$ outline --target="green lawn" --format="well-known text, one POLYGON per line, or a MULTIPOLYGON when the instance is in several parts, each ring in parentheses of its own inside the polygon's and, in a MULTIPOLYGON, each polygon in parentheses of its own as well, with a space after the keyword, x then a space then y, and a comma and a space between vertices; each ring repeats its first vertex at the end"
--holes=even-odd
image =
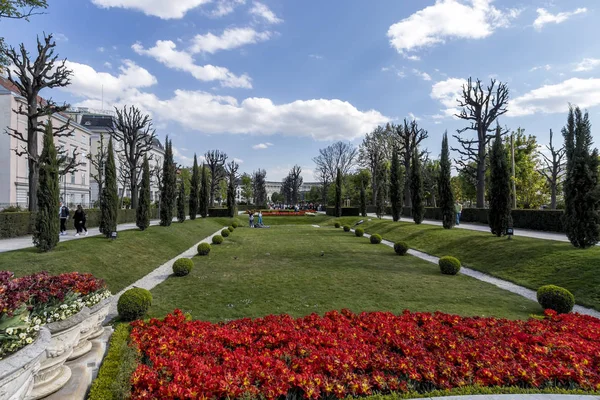
MULTIPOLYGON (((567 288, 574 294, 577 303, 600 310, 600 246, 583 250, 574 248, 570 243, 528 238, 516 236, 510 242, 505 238, 498 238, 490 234, 462 229, 445 230, 441 227, 429 225, 417 225, 410 223, 395 223, 391 221, 374 219, 361 225, 369 233, 378 233, 390 241, 406 241, 410 247, 436 256, 452 255, 458 257, 463 263, 472 268, 535 290, 543 285, 553 284, 567 288)), ((342 224, 352 224, 362 218, 339 218, 342 224)), ((327 224, 333 224, 336 220, 331 219, 327 224)))
POLYGON ((356 312, 361 311, 387 310, 398 313, 406 309, 413 311, 438 311, 474 316, 494 316, 512 318, 526 318, 531 314, 543 312, 538 304, 490 285, 462 275, 454 276, 441 275, 438 266, 410 256, 400 257, 390 248, 384 245, 371 245, 368 239, 356 237, 339 229, 281 225, 266 229, 239 228, 220 246, 213 245, 210 256, 194 257, 195 267, 188 277, 172 277, 152 290, 154 298, 150 316, 161 317, 177 308, 190 312, 193 318, 212 321, 286 313, 297 316, 337 309, 348 308, 356 312))
POLYGON ((60 243, 55 250, 48 253, 40 253, 34 248, 19 250, 0 254, 0 270, 13 271, 18 277, 45 270, 53 274, 76 271, 89 272, 105 280, 110 290, 116 293, 150 272, 165 262, 188 249, 196 243, 213 233, 223 226, 217 219, 201 219, 182 223, 174 223, 169 227, 151 227, 145 231, 131 230, 119 232, 118 239, 113 241, 100 237, 92 237, 60 243))
MULTIPOLYGON (((321 214, 314 216, 263 216, 263 224, 268 226, 281 225, 310 225, 315 224, 317 225, 325 223, 333 217, 331 217, 321 214)), ((249 226, 248 215, 246 214, 241 214, 237 216, 237 221, 243 226, 249 226)), ((256 217, 254 222, 257 222, 256 217)))

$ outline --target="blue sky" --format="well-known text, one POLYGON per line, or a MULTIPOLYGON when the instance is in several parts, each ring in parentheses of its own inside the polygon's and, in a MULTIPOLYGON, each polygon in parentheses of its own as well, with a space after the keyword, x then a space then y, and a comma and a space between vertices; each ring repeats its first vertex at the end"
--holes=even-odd
POLYGON ((453 133, 465 123, 452 118, 457 90, 470 75, 488 82, 491 76, 508 83, 511 94, 510 113, 499 122, 511 129, 521 127, 545 144, 549 129, 558 132, 564 124, 569 102, 588 108, 592 123, 600 119, 600 30, 597 0, 494 0, 376 0, 285 1, 268 0, 64 0, 52 2, 46 15, 36 16, 30 22, 1 20, 2 32, 8 44, 24 43, 33 50, 36 35, 45 31, 56 34, 58 55, 67 58, 75 76, 70 87, 43 94, 76 105, 98 108, 134 104, 152 115, 160 139, 170 134, 180 163, 189 164, 193 154, 216 148, 241 161, 241 171, 266 168, 269 180, 280 180, 295 163, 303 166, 305 180, 312 180, 312 158, 324 147, 338 139, 360 144, 363 135, 378 125, 414 117, 430 134, 425 146, 437 156, 443 132, 453 133))

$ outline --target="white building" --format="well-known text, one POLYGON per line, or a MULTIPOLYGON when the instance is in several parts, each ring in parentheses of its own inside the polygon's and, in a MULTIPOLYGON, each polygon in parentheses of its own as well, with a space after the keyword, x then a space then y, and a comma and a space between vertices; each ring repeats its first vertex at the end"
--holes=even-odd
MULTIPOLYGON (((100 148, 100 143, 101 135, 104 135, 104 147, 108 146, 111 131, 114 126, 115 113, 111 111, 101 110, 92 110, 88 108, 71 108, 67 112, 70 116, 80 124, 92 132, 90 149, 92 158, 97 154, 100 148)), ((157 166, 161 169, 164 158, 164 147, 158 139, 155 139, 154 144, 148 155, 151 169, 157 166)), ((98 184, 93 177, 97 174, 96 167, 91 164, 90 175, 92 177, 91 184, 91 197, 93 203, 99 199, 98 184)), ((160 195, 158 181, 156 176, 152 173, 151 180, 151 190, 150 197, 151 201, 159 201, 160 195)), ((127 197, 131 198, 131 192, 128 185, 118 179, 118 188, 120 197, 127 197)), ((115 160, 118 177, 121 166, 119 158, 115 153, 115 160)), ((113 145, 117 153, 120 149, 121 143, 113 138, 113 145)))
MULTIPOLYGON (((22 106, 27 107, 26 101, 18 92, 17 88, 5 78, 0 76, 0 208, 12 205, 17 205, 27 209, 29 193, 28 180, 29 169, 27 156, 17 156, 14 150, 20 148, 24 143, 5 133, 7 127, 19 130, 26 138, 27 118, 12 111, 22 106)), ((89 204, 90 199, 89 172, 89 163, 85 158, 89 151, 92 132, 78 124, 71 121, 71 137, 55 137, 55 143, 58 149, 66 149, 69 154, 78 153, 77 159, 83 163, 73 172, 61 177, 60 184, 61 199, 65 200, 69 205, 89 204)), ((68 119, 65 115, 55 114, 51 117, 54 128, 62 127, 67 123, 68 119)), ((43 136, 40 132, 38 136, 38 148, 41 155, 43 136)))

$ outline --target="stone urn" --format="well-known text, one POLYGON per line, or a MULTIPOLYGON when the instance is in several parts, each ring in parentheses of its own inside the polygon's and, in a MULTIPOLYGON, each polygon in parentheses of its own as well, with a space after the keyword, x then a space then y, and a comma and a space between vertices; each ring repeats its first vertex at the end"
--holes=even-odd
POLYGON ((67 360, 70 361, 78 358, 86 354, 91 350, 92 346, 91 340, 92 340, 102 335, 104 329, 102 325, 109 311, 110 303, 112 299, 112 296, 101 301, 89 309, 90 315, 83 324, 82 322, 80 337, 78 344, 74 348, 72 353, 67 360))
POLYGON ((34 342, 26 346, 15 353, 0 361, 0 399, 7 400, 20 400, 29 397, 33 389, 34 383, 34 375, 37 374, 41 366, 41 361, 51 340, 51 332, 45 327, 42 326, 34 342))
POLYGON ((51 323, 45 325, 51 333, 51 339, 41 360, 41 367, 34 377, 34 385, 32 393, 25 399, 32 400, 41 399, 59 390, 67 383, 71 376, 71 371, 69 367, 64 364, 71 355, 74 347, 78 344, 83 325, 88 318, 90 310, 85 306, 80 312, 65 320, 51 323))

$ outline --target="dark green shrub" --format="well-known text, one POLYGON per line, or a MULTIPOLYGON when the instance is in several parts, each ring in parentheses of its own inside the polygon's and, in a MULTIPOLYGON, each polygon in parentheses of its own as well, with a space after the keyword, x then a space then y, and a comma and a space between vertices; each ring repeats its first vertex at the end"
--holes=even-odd
POLYGON ((341 226, 339 222, 335 222, 334 226, 336 227, 334 228, 340 228, 340 226, 341 226))
POLYGON ((356 228, 355 231, 355 235, 358 237, 363 237, 364 233, 364 229, 362 228, 356 228))
POLYGON ((228 229, 230 232, 233 232, 235 228, 233 226, 229 226, 228 229))
POLYGON ((128 290, 120 296, 117 306, 118 313, 121 319, 125 321, 133 321, 145 315, 152 302, 152 296, 149 290, 139 288, 133 288, 128 290))
POLYGON ((198 255, 204 256, 209 254, 211 249, 211 245, 209 243, 203 242, 204 243, 200 243, 197 247, 198 255))
POLYGON ((97 377, 93 382, 90 391, 88 400, 118 400, 128 398, 131 394, 131 385, 130 380, 133 373, 137 367, 140 357, 135 347, 129 345, 130 324, 119 324, 112 335, 110 341, 110 345, 106 356, 103 361, 97 377))
POLYGON ((547 285, 539 288, 537 292, 537 299, 540 305, 545 309, 550 309, 555 311, 558 313, 567 313, 571 312, 575 304, 575 300, 573 294, 566 289, 555 285, 547 285))
POLYGON ((461 265, 460 261, 456 257, 446 256, 439 259, 439 266, 442 274, 451 275, 456 275, 460 271, 461 265))
POLYGON ((176 260, 174 264, 173 265, 173 271, 176 276, 184 276, 188 275, 191 271, 194 265, 193 261, 191 259, 187 258, 181 258, 177 260, 176 260))
POLYGON ((212 239, 212 243, 217 245, 222 244, 224 240, 223 236, 219 235, 214 235, 212 239))
POLYGON ((231 232, 227 229, 223 229, 221 232, 221 236, 223 236, 225 238, 229 236, 231 232))
POLYGON ((398 242, 394 244, 394 249, 397 254, 402 256, 406 255, 409 249, 408 245, 404 242, 398 242))
POLYGON ((344 226, 343 228, 344 232, 348 232, 350 231, 350 227, 348 225, 344 225, 344 226))
MULTIPOLYGON (((208 216, 211 217, 218 217, 225 218, 230 217, 229 209, 225 208, 209 208, 208 211, 208 216)), ((237 213, 237 210, 234 212, 237 213)))
POLYGON ((382 239, 381 235, 377 234, 373 234, 372 236, 371 234, 370 240, 371 244, 380 244, 382 240, 382 239))
POLYGON ((239 227, 237 226, 239 226, 237 221, 233 221, 231 225, 234 229, 237 228, 239 227))

